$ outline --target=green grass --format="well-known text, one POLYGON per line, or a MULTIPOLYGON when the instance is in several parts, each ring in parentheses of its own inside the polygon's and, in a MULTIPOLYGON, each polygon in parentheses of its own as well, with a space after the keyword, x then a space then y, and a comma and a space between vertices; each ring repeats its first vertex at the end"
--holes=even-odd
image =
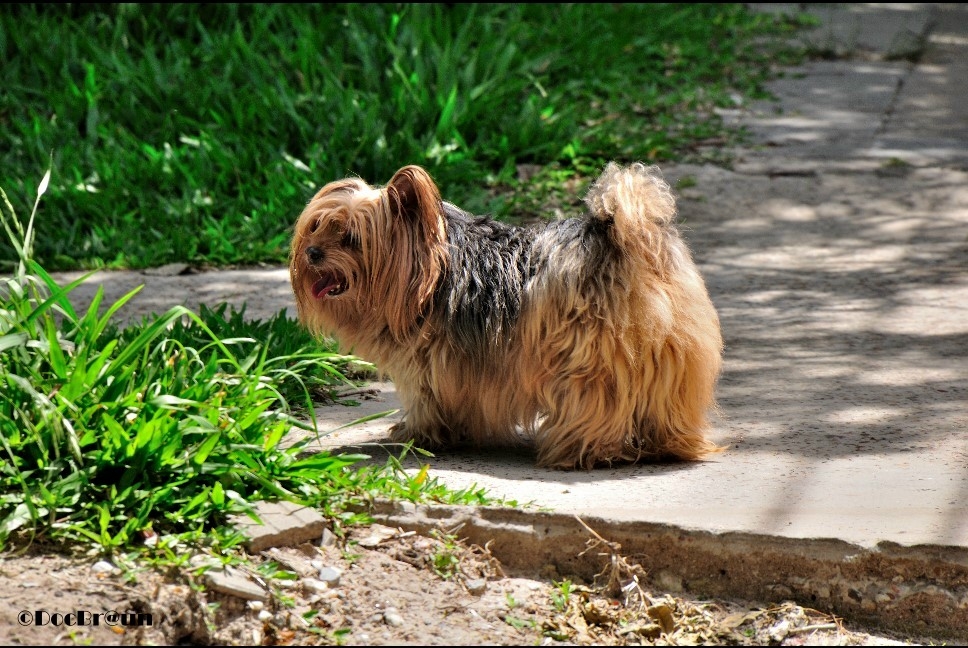
MULTIPOLYGON (((702 144, 729 136, 713 110, 760 96, 774 64, 793 54, 771 37, 796 27, 793 20, 749 13, 739 4, 130 4, 8 4, 0 14, 0 181, 17 205, 30 201, 30 180, 53 159, 53 178, 40 216, 47 234, 36 244, 35 257, 45 268, 147 267, 175 261, 219 265, 285 261, 293 220, 318 185, 350 173, 381 184, 404 163, 424 164, 440 181, 448 198, 470 209, 508 217, 537 215, 564 179, 589 176, 608 159, 662 161, 704 154, 702 144), (533 188, 518 186, 516 166, 531 163, 549 171, 533 188)), ((14 248, 0 240, 0 271, 18 262, 14 248)))
POLYGON ((255 501, 283 499, 314 506, 336 520, 361 521, 366 517, 349 511, 375 497, 456 503, 490 503, 480 489, 448 490, 423 471, 411 477, 402 465, 410 449, 406 446, 383 465, 359 464, 366 456, 303 452, 315 436, 303 433, 302 441, 283 443, 294 430, 312 431, 312 391, 347 382, 341 370, 350 359, 323 347, 282 314, 265 322, 243 320, 241 312, 202 308, 201 316, 181 306, 120 331, 112 320, 136 290, 111 305, 103 304, 100 290, 86 311, 76 312, 69 296, 79 280, 62 287, 32 257, 37 206, 49 183, 50 171, 41 183, 33 214, 24 226, 4 192, 0 223, 20 258, 13 272, 0 285, 0 551, 38 539, 54 543, 92 543, 106 553, 142 548, 152 556, 175 561, 185 543, 199 543, 226 550, 244 539, 226 523, 231 514, 250 514, 255 501))

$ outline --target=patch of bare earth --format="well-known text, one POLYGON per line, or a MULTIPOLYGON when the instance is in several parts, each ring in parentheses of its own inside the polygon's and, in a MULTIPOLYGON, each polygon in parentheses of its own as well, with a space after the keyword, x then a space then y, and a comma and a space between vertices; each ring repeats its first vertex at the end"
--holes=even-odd
POLYGON ((507 574, 486 547, 470 545, 445 532, 426 536, 374 524, 349 530, 336 544, 273 548, 249 557, 246 565, 235 570, 263 589, 264 601, 218 592, 207 586, 203 568, 97 572, 93 560, 37 551, 0 557, 0 645, 135 645, 152 644, 291 645, 701 645, 901 645, 906 643, 848 628, 834 617, 787 602, 763 605, 719 600, 699 600, 655 592, 642 568, 628 562, 599 536, 586 549, 602 558, 602 571, 593 583, 541 577, 539 564, 532 574, 507 574))

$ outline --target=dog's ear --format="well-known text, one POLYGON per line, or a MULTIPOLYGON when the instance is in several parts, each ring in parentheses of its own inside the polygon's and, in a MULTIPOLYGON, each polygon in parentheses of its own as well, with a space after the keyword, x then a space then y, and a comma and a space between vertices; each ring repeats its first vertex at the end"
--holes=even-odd
POLYGON ((390 216, 395 220, 392 247, 395 251, 392 261, 385 265, 386 276, 380 276, 379 285, 387 287, 383 299, 384 310, 389 314, 389 329, 400 341, 411 331, 431 300, 439 279, 449 261, 445 242, 447 236, 443 206, 438 188, 428 173, 417 165, 408 165, 396 172, 385 189, 390 216))
POLYGON ((426 170, 416 165, 408 165, 397 171, 387 186, 391 209, 394 215, 412 222, 436 225, 441 211, 441 199, 438 188, 426 170))

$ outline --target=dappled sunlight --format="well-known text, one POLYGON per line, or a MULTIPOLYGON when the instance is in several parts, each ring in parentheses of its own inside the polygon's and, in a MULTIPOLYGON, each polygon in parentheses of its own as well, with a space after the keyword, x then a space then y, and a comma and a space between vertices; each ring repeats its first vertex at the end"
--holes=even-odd
POLYGON ((943 368, 931 367, 908 367, 901 372, 895 367, 880 369, 870 369, 864 372, 862 376, 858 376, 857 380, 860 385, 867 384, 875 386, 882 385, 910 385, 923 384, 928 375, 939 381, 954 381, 963 378, 963 371, 956 367, 952 366, 943 368))
POLYGON ((853 407, 846 407, 840 410, 821 415, 819 420, 837 424, 852 424, 875 425, 889 422, 892 420, 906 415, 905 409, 900 407, 880 406, 857 406, 853 407))
POLYGON ((694 228, 693 240, 701 256, 710 291, 720 313, 726 348, 719 397, 723 412, 715 439, 730 446, 724 459, 733 463, 730 485, 740 487, 734 474, 747 471, 769 487, 766 506, 750 513, 753 524, 764 531, 794 535, 815 533, 832 519, 851 520, 852 533, 863 536, 881 528, 884 516, 905 521, 897 537, 913 542, 928 537, 959 543, 968 532, 961 504, 968 492, 968 347, 968 176, 962 172, 917 171, 919 192, 909 192, 907 184, 873 173, 820 174, 808 179, 743 180, 741 184, 720 173, 697 185, 722 202, 739 185, 746 211, 726 214, 705 201, 681 206, 694 228), (925 501, 950 503, 946 515, 924 505, 925 501))
POLYGON ((808 222, 817 220, 818 216, 816 209, 810 206, 799 204, 794 204, 784 200, 777 201, 768 201, 764 206, 764 210, 771 215, 774 220, 782 222, 808 222))
MULTIPOLYGON (((703 258, 703 268, 721 318, 725 343, 725 365, 718 395, 725 413, 722 438, 738 453, 789 453, 816 460, 938 449, 949 444, 952 431, 968 426, 968 196, 965 173, 921 169, 919 191, 913 195, 894 179, 871 173, 823 174, 807 179, 743 179, 745 212, 723 213, 711 201, 687 203, 680 207, 693 227, 692 240, 703 258)), ((736 184, 725 174, 711 174, 696 185, 721 201, 736 184)), ((940 458, 951 468, 968 462, 968 447, 958 447, 940 458)))

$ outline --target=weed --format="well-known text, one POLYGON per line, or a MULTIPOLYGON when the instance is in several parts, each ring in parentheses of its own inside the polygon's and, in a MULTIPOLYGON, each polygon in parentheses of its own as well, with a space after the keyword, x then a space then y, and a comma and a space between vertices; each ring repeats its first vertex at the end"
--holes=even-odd
POLYGON ((284 568, 274 561, 267 561, 257 565, 256 570, 263 580, 274 580, 293 581, 298 579, 298 575, 293 571, 284 568))
POLYGON ((75 631, 71 631, 67 633, 67 637, 74 645, 83 646, 89 646, 93 644, 93 638, 83 636, 79 633, 75 631))
POLYGON ((340 628, 332 631, 332 637, 336 645, 345 645, 352 631, 348 628, 340 628))
POLYGON ((274 598, 278 605, 287 609, 294 609, 296 606, 296 599, 294 595, 276 590, 274 598))
POLYGON ((434 538, 438 540, 439 544, 435 546, 431 554, 431 568, 437 575, 446 580, 451 578, 458 573, 461 560, 461 549, 457 536, 434 529, 429 534, 434 538))
POLYGON ((512 615, 505 615, 504 621, 516 629, 526 629, 536 628, 535 620, 521 619, 512 615))
POLYGON ((341 554, 343 560, 349 565, 351 565, 356 562, 361 558, 362 558, 362 554, 348 551, 343 551, 341 554))
POLYGON ((574 585, 570 580, 566 579, 562 581, 554 581, 553 584, 555 588, 551 593, 552 602, 556 610, 563 612, 567 608, 570 597, 574 591, 574 585))

